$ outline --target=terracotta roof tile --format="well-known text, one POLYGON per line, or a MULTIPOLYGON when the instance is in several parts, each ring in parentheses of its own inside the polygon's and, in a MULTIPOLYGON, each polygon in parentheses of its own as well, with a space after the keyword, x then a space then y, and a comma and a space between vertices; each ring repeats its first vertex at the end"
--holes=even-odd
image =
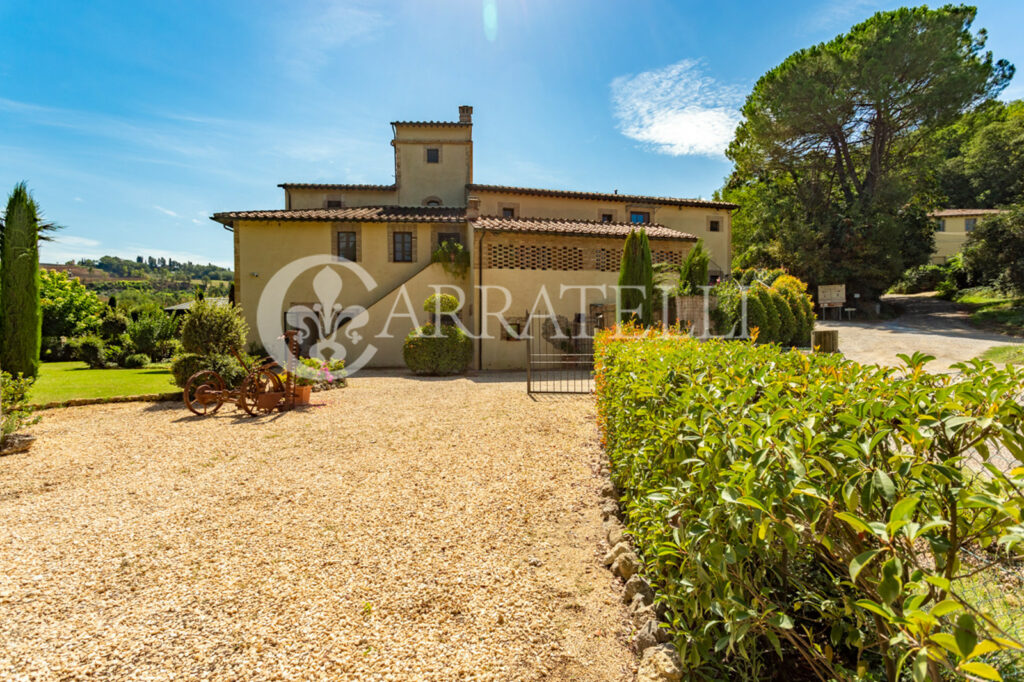
POLYGON ((470 127, 472 124, 468 122, 425 121, 394 121, 390 124, 395 126, 426 127, 470 127))
POLYGON ((1005 211, 998 209, 943 209, 928 213, 929 217, 951 217, 964 216, 989 215, 1002 213, 1005 211))
POLYGON ((608 193, 584 192, 578 191, 530 188, 498 185, 470 184, 466 187, 471 191, 490 192, 594 200, 644 203, 651 204, 672 205, 735 210, 739 206, 732 203, 680 198, 608 193))
POLYGON ((368 206, 343 208, 316 209, 265 210, 226 212, 213 214, 212 219, 226 225, 231 225, 235 220, 296 221, 315 221, 338 222, 350 221, 369 222, 465 222, 465 208, 433 207, 368 206))
POLYGON ((392 191, 396 190, 397 186, 393 184, 389 185, 363 184, 344 184, 322 183, 280 183, 278 187, 289 189, 318 189, 359 190, 369 190, 392 191))
POLYGON ((608 223, 604 222, 566 219, 518 218, 507 218, 492 216, 482 216, 472 221, 476 228, 491 231, 535 233, 576 235, 587 237, 612 237, 617 238, 627 236, 631 230, 640 227, 645 228, 650 239, 696 241, 697 237, 691 234, 682 232, 657 224, 608 223))

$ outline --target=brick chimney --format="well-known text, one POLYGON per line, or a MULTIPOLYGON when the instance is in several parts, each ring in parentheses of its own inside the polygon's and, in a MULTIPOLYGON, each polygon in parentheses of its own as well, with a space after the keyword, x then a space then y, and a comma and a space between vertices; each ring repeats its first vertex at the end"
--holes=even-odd
POLYGON ((471 124, 472 120, 473 106, 463 105, 459 107, 459 123, 471 124))

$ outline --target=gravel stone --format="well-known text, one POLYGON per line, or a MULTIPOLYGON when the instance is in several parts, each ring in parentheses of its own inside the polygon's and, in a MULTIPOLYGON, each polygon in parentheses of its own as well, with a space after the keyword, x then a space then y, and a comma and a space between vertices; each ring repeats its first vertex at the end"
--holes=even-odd
POLYGON ((637 673, 636 682, 679 682, 682 678, 682 665, 681 660, 674 646, 670 644, 663 644, 645 649, 637 673))
POLYGON ((636 663, 623 634, 628 620, 617 580, 602 568, 595 550, 604 537, 595 469, 601 458, 592 397, 529 398, 522 373, 439 379, 375 372, 357 375, 346 389, 315 393, 311 407, 253 420, 227 405, 214 417, 194 418, 178 403, 130 403, 49 410, 30 432, 39 437, 29 453, 0 458, 0 679, 191 680, 542 680, 622 682, 636 663), (529 569, 531 556, 543 564, 529 569))
POLYGON ((613 519, 606 522, 608 546, 613 547, 621 543, 626 541, 622 526, 617 522, 619 521, 613 519))
POLYGON ((617 518, 619 513, 619 507, 616 501, 609 499, 605 499, 605 501, 601 507, 602 517, 605 519, 617 518))

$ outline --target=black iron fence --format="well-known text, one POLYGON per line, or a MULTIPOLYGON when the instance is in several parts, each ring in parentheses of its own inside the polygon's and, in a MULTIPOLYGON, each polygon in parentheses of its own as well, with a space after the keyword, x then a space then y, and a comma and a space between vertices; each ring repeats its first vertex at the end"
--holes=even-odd
POLYGON ((571 322, 564 318, 532 317, 526 341, 527 355, 527 389, 529 394, 587 394, 593 392, 594 336, 595 330, 604 327, 604 315, 600 313, 591 316, 577 315, 571 322))

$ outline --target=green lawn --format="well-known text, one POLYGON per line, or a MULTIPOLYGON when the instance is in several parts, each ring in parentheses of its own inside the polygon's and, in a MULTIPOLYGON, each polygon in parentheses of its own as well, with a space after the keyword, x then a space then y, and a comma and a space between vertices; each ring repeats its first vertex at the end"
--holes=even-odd
POLYGON ((1007 296, 988 288, 967 289, 957 296, 955 300, 971 309, 971 320, 980 326, 997 329, 1001 331, 1017 335, 1024 334, 1024 299, 1007 296))
POLYGON ((1024 364, 1024 345, 1006 346, 995 346, 982 353, 981 358, 995 363, 1014 364, 1024 364))
POLYGON ((173 392, 177 390, 167 365, 153 365, 139 369, 91 369, 83 362, 41 363, 39 375, 29 395, 30 400, 34 405, 80 399, 119 397, 173 392))

